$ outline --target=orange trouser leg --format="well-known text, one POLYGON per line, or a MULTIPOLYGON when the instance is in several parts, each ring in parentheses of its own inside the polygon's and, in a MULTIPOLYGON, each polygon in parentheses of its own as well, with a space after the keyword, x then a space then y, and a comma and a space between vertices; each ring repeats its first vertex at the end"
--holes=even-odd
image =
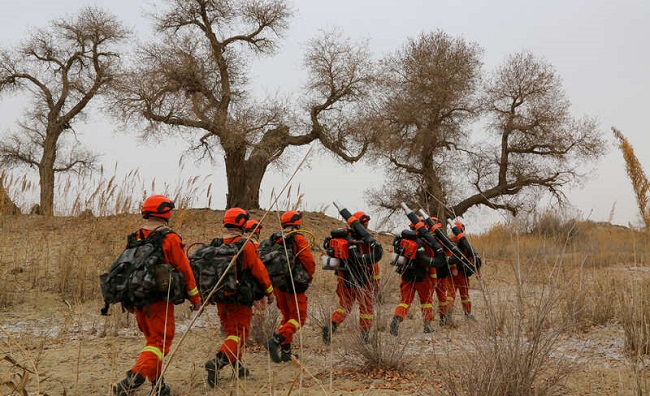
POLYGON ((453 305, 453 298, 450 293, 451 283, 451 278, 452 277, 448 276, 443 278, 439 278, 436 285, 436 294, 438 301, 438 305, 439 315, 442 316, 446 314, 449 310, 450 306, 453 305))
POLYGON ((414 288, 417 292, 420 300, 420 305, 422 314, 424 321, 429 322, 433 320, 433 295, 432 290, 433 284, 428 280, 420 282, 414 282, 414 288))
POLYGON ((303 326, 307 318, 307 297, 305 293, 292 294, 277 290, 276 293, 276 297, 277 305, 282 314, 282 319, 278 333, 280 335, 284 337, 283 345, 292 343, 294 334, 303 326))
POLYGON ((249 334, 252 315, 252 311, 251 307, 235 304, 230 304, 218 303, 217 308, 220 320, 226 334, 226 338, 220 347, 219 351, 227 356, 230 362, 233 363, 242 358, 243 349, 247 340, 249 334))
MULTIPOLYGON (((453 280, 455 288, 459 292, 461 300, 462 308, 465 313, 471 313, 471 301, 469 293, 470 284, 469 282, 469 278, 465 276, 461 271, 459 274, 453 277, 453 280)), ((454 293, 455 296, 455 290, 454 293)))
POLYGON ((355 289, 356 298, 359 302, 359 322, 361 329, 366 330, 371 329, 374 318, 373 310, 374 300, 374 292, 373 287, 370 283, 362 287, 355 289))
POLYGON ((332 314, 331 319, 332 322, 338 324, 342 323, 350 312, 356 296, 352 291, 353 289, 345 286, 341 278, 339 278, 337 285, 336 292, 339 301, 339 305, 335 312, 332 314))
POLYGON ((146 340, 146 345, 142 351, 134 365, 131 369, 132 372, 138 373, 150 381, 155 381, 158 377, 161 371, 163 358, 169 351, 175 334, 174 311, 174 305, 160 300, 149 305, 148 309, 145 307, 137 308, 135 314, 138 326, 144 335, 146 340))
POLYGON ((400 304, 395 308, 394 315, 402 319, 403 320, 405 318, 414 299, 416 290, 415 286, 415 282, 401 280, 400 287, 400 304))

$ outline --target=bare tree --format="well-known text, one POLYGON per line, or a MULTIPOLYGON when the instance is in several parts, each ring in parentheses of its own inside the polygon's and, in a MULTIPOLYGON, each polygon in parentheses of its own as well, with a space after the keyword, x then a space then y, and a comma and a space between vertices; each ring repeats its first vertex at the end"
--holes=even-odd
POLYGON ((527 52, 511 55, 493 74, 486 84, 484 100, 486 114, 489 119, 489 130, 496 138, 493 144, 487 143, 482 144, 483 152, 473 151, 473 169, 470 176, 475 193, 461 200, 453 206, 452 212, 462 216, 471 206, 482 205, 515 213, 525 204, 525 197, 530 198, 530 193, 536 194, 532 199, 538 201, 539 193, 548 192, 560 204, 566 201, 562 189, 581 178, 580 168, 604 154, 604 142, 596 121, 590 118, 575 119, 570 113, 570 103, 563 90, 561 80, 551 65, 527 52))
POLYGON ((389 166, 389 186, 372 192, 372 204, 393 211, 401 200, 424 207, 441 218, 461 216, 471 207, 482 205, 515 213, 530 202, 531 195, 547 191, 560 203, 565 201, 562 188, 580 179, 579 168, 603 154, 604 145, 595 120, 587 118, 576 120, 570 115, 570 104, 561 88, 561 81, 552 66, 528 53, 520 53, 512 56, 488 78, 480 95, 480 51, 478 47, 438 32, 409 41, 404 49, 385 61, 390 67, 383 100, 376 123, 384 133, 384 142, 372 154, 383 158, 389 166), (469 133, 471 122, 485 120, 474 125, 487 125, 490 139, 480 142, 469 133))
POLYGON ((443 215, 445 199, 449 182, 447 168, 448 152, 459 150, 468 139, 467 126, 477 116, 479 108, 476 96, 481 67, 481 49, 475 44, 467 42, 461 38, 453 38, 441 31, 423 34, 416 39, 411 39, 399 50, 385 59, 380 104, 371 122, 382 136, 372 153, 388 166, 388 183, 372 193, 371 204, 391 210, 398 208, 401 201, 425 208, 431 214, 443 215))
POLYGON ((0 93, 22 92, 32 97, 32 103, 18 126, 18 130, 0 142, 0 161, 7 166, 28 166, 38 170, 40 185, 40 211, 46 215, 53 215, 55 174, 63 172, 76 171, 92 167, 96 159, 95 155, 80 147, 78 142, 74 142, 73 125, 82 115, 89 103, 111 83, 118 69, 118 56, 113 47, 127 37, 128 33, 115 17, 97 8, 84 8, 76 17, 54 21, 48 30, 38 30, 23 44, 13 51, 5 50, 0 51, 0 93))
POLYGON ((116 103, 122 117, 130 121, 144 118, 149 123, 144 135, 176 131, 191 136, 194 143, 191 148, 201 158, 215 159, 218 152, 223 151, 228 186, 227 207, 259 208, 259 188, 268 166, 278 160, 287 147, 304 145, 318 140, 328 149, 348 161, 355 161, 363 155, 368 143, 349 121, 358 109, 356 102, 365 96, 372 79, 372 65, 366 48, 343 39, 335 32, 326 33, 310 42, 304 62, 311 76, 305 95, 306 116, 293 117, 290 105, 274 99, 256 101, 251 98, 246 66, 251 56, 273 54, 287 26, 291 12, 284 0, 247 1, 173 0, 168 11, 157 17, 157 29, 162 39, 142 48, 135 66, 116 94, 116 103))

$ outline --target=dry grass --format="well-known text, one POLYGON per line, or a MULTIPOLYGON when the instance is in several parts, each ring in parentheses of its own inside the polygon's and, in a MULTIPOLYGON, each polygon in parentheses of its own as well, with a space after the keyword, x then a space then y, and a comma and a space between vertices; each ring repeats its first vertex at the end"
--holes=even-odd
MULTIPOLYGON (((634 274, 641 276, 644 272, 629 269, 650 267, 650 247, 648 233, 586 221, 574 221, 567 225, 548 219, 524 232, 503 224, 479 236, 468 236, 486 262, 483 284, 472 278, 478 324, 460 323, 460 328, 434 332, 428 342, 435 351, 422 355, 416 351, 423 343, 419 315, 415 307, 400 329, 400 338, 389 336, 386 326, 399 299, 398 276, 388 264, 390 237, 378 236, 387 251, 382 264, 382 279, 370 344, 361 344, 358 339, 358 316, 351 314, 333 337, 341 342, 326 348, 320 340, 320 331, 337 305, 334 273, 319 270, 309 293, 309 319, 297 338, 306 349, 298 351, 307 363, 289 378, 277 377, 273 367, 267 369, 269 381, 246 391, 265 394, 283 384, 309 394, 323 394, 316 384, 324 383, 334 394, 340 369, 368 373, 385 373, 376 380, 387 384, 400 373, 424 377, 434 361, 439 362, 434 377, 445 379, 436 388, 415 378, 411 393, 462 395, 548 395, 566 392, 564 380, 577 372, 562 356, 565 338, 575 334, 587 334, 594 326, 623 328, 630 355, 625 374, 634 380, 637 394, 648 394, 648 371, 646 363, 650 334, 648 282, 630 280, 634 274), (467 338, 460 351, 452 348, 454 337, 467 338), (316 376, 311 393, 302 386, 310 383, 311 373, 316 376)), ((10 313, 18 304, 36 304, 44 299, 60 307, 55 334, 33 338, 12 336, 39 361, 52 340, 97 337, 107 345, 99 352, 112 380, 120 378, 128 362, 119 352, 125 337, 136 345, 140 341, 133 316, 113 306, 109 317, 98 317, 100 294, 97 279, 124 246, 126 235, 138 227, 138 214, 114 214, 131 205, 128 200, 119 205, 119 191, 109 177, 98 195, 102 204, 92 210, 112 213, 98 218, 87 214, 76 217, 0 216, 0 308, 10 313), (34 290, 26 294, 15 290, 34 290)), ((191 210, 182 208, 173 215, 171 226, 182 234, 185 242, 206 242, 220 233, 222 212, 207 209, 191 210)), ((206 324, 211 331, 197 330, 205 340, 200 350, 182 352, 196 358, 182 375, 183 383, 174 390, 189 395, 204 387, 202 364, 220 338, 217 321, 206 324)), ((324 236, 343 223, 318 213, 305 213, 305 228, 314 232, 316 242, 312 249, 317 262, 324 236)), ((2 381, 24 383, 27 394, 35 394, 35 377, 5 360, 0 366, 11 374, 2 381)), ((261 343, 274 331, 279 319, 270 309, 262 322, 253 328, 250 341, 261 343)), ((265 223, 262 238, 275 231, 277 214, 272 212, 265 223)), ((300 204, 301 195, 289 190, 283 203, 287 208, 300 204)), ((61 387, 54 379, 42 385, 50 395, 62 394, 61 387)), ((70 394, 83 389, 83 379, 64 384, 70 394)), ((189 310, 177 309, 177 321, 189 320, 189 310)), ((175 199, 191 207, 192 201, 179 196, 175 199)), ((82 214, 86 204, 77 204, 75 211, 82 214)), ((253 217, 261 218, 263 211, 252 211, 253 217)), ((9 355, 17 362, 24 365, 15 355, 9 355)), ((187 192, 196 194, 188 184, 187 192)))

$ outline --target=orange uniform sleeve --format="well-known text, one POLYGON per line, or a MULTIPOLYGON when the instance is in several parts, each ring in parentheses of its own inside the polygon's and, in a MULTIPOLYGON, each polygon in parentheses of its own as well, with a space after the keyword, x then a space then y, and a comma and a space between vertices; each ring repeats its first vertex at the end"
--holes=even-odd
POLYGON ((200 298, 193 272, 186 254, 184 250, 184 245, 180 237, 174 233, 168 233, 163 240, 162 246, 165 258, 165 260, 175 268, 179 272, 183 274, 188 294, 189 300, 194 304, 200 304, 200 298))
POLYGON ((242 254, 243 256, 243 267, 251 272, 251 274, 255 277, 262 287, 267 295, 271 294, 273 291, 273 287, 266 268, 257 254, 257 250, 252 243, 245 243, 242 254))
POLYGON ((294 238, 294 253, 297 253, 297 259, 304 267, 310 275, 310 283, 315 272, 316 264, 310 249, 308 240, 301 234, 296 234, 294 238))

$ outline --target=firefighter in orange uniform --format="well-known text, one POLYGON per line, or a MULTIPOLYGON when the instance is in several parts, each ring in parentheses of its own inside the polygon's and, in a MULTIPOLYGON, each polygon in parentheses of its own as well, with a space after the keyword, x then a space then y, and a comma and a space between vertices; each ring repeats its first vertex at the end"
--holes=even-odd
POLYGON ((442 240, 439 234, 442 224, 436 217, 430 217, 434 224, 429 229, 436 238, 443 249, 448 260, 445 264, 436 268, 436 280, 434 289, 438 301, 439 321, 440 326, 447 326, 452 325, 452 312, 455 296, 455 292, 453 280, 453 276, 458 275, 458 269, 456 264, 452 259, 454 255, 452 251, 448 248, 442 240))
POLYGON ((398 255, 395 263, 397 271, 401 275, 400 288, 400 303, 395 309, 393 318, 389 328, 391 335, 398 336, 399 326, 406 316, 417 292, 420 300, 420 306, 423 318, 423 333, 433 333, 433 293, 436 283, 436 267, 446 266, 446 257, 444 252, 438 244, 431 246, 417 236, 416 228, 412 223, 409 230, 404 230, 400 236, 396 237, 393 243, 395 250, 398 255))
MULTIPOLYGON (((175 333, 174 304, 163 300, 154 302, 142 307, 129 307, 133 308, 138 326, 146 338, 146 345, 132 368, 128 371, 125 379, 113 386, 112 390, 114 396, 128 396, 148 379, 152 384, 152 395, 161 396, 171 395, 171 390, 160 375, 162 367, 163 358, 169 352, 175 333)), ((183 274, 189 299, 192 304, 192 310, 198 310, 201 305, 201 301, 189 261, 184 251, 184 245, 179 235, 173 232, 169 232, 163 237, 162 246, 165 262, 171 264, 175 270, 183 274)), ((175 204, 164 195, 152 195, 144 201, 141 212, 144 221, 140 229, 131 235, 138 239, 146 238, 152 232, 168 228, 168 222, 175 204)))
MULTIPOLYGON (((380 244, 376 243, 372 250, 362 239, 353 228, 349 228, 348 232, 357 243, 356 256, 350 258, 347 271, 337 271, 337 283, 336 292, 339 302, 339 306, 331 317, 331 323, 322 328, 322 338, 326 346, 330 344, 332 335, 350 312, 355 301, 359 301, 359 319, 361 331, 361 340, 366 344, 369 340, 369 331, 372 326, 374 318, 374 299, 379 291, 380 273, 379 264, 383 251, 380 244)), ((370 218, 365 212, 357 211, 348 220, 348 225, 357 220, 367 229, 370 218)))
POLYGON ((464 234, 465 228, 464 224, 460 222, 455 222, 452 231, 453 235, 451 239, 458 247, 463 256, 459 257, 452 257, 451 261, 459 268, 456 275, 452 276, 452 282, 454 287, 453 292, 454 298, 457 290, 460 295, 462 307, 466 319, 474 320, 472 309, 471 301, 469 293, 470 283, 469 277, 475 273, 478 273, 481 265, 481 260, 475 252, 464 234))
POLYGON ((298 231, 302 223, 302 213, 298 211, 287 211, 281 215, 281 224, 286 240, 292 241, 292 251, 295 256, 294 266, 302 266, 293 271, 294 277, 287 282, 287 286, 275 290, 277 305, 282 315, 279 329, 264 345, 269 351, 271 359, 277 363, 290 361, 292 356, 291 345, 294 335, 304 324, 307 318, 307 298, 306 291, 312 281, 315 270, 315 261, 309 248, 310 244, 304 236, 298 231), (303 276, 296 276, 302 272, 303 276), (295 279, 299 277, 303 279, 295 279))
MULTIPOLYGON (((208 385, 212 388, 218 385, 218 371, 229 364, 234 368, 239 367, 235 371, 240 379, 246 377, 251 373, 242 364, 242 355, 245 344, 249 335, 252 316, 252 310, 250 306, 233 303, 217 303, 217 309, 221 324, 225 331, 226 337, 214 359, 208 360, 205 364, 208 385)), ((269 303, 273 301, 273 288, 264 264, 260 261, 254 243, 246 243, 240 255, 241 259, 242 271, 248 271, 264 289, 269 303)), ((244 227, 249 218, 248 212, 243 209, 235 207, 227 210, 224 215, 223 224, 226 229, 223 239, 224 243, 231 244, 241 240, 244 236, 244 227)))

